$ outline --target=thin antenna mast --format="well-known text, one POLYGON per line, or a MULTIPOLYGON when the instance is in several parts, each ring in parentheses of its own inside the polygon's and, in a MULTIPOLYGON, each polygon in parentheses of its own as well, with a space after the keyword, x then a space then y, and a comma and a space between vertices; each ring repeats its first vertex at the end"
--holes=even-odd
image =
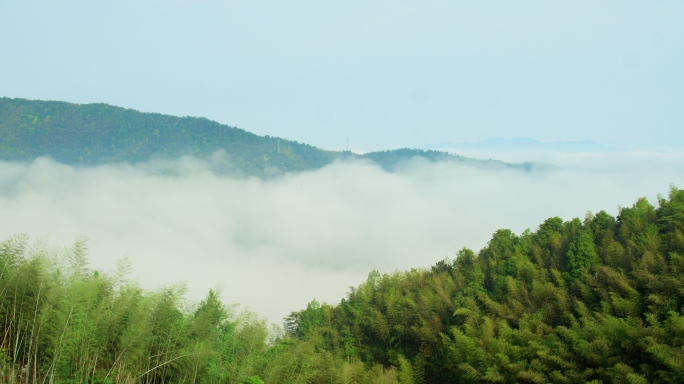
POLYGON ((349 151, 349 137, 346 137, 346 151, 349 151))

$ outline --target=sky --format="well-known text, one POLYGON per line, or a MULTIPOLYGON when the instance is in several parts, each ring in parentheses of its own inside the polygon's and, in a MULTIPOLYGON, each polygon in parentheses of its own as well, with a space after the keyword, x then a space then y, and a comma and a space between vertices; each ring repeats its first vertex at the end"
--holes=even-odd
POLYGON ((230 1, 92 1, 0 1, 0 96, 88 103, 103 102, 149 112, 205 117, 262 135, 269 134, 332 149, 345 149, 347 136, 351 149, 376 150, 502 138, 528 137, 546 142, 592 140, 605 145, 637 150, 680 151, 684 143, 684 3, 680 1, 575 1, 569 2, 343 1, 238 2, 230 1))
POLYGON ((74 168, 41 158, 29 163, 0 163, 0 240, 22 232, 55 248, 71 245, 81 235, 89 239, 90 268, 105 272, 114 269, 118 259, 129 258, 133 278, 149 291, 178 282, 187 282, 189 302, 199 302, 212 287, 221 287, 225 303, 238 303, 277 324, 292 311, 303 309, 313 299, 334 304, 343 299, 351 286, 358 286, 374 268, 383 273, 414 268, 426 268, 445 258, 453 259, 464 246, 479 252, 497 229, 508 228, 518 234, 528 228, 534 231, 548 217, 558 216, 565 220, 604 210, 614 216, 643 196, 656 206, 658 193, 667 197, 670 183, 684 187, 684 153, 617 152, 588 154, 562 153, 544 157, 551 166, 530 172, 505 168, 478 168, 451 162, 429 163, 414 158, 395 173, 384 172, 377 165, 361 162, 339 162, 315 171, 290 174, 273 179, 236 178, 211 172, 213 164, 191 158, 143 163, 74 168))

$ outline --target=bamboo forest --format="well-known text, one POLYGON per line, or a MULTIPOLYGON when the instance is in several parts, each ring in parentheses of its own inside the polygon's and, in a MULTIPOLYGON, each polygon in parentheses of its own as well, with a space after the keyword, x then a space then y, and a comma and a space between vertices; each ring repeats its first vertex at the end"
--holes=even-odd
POLYGON ((659 197, 656 207, 643 197, 614 217, 603 211, 566 221, 554 216, 540 223, 537 230, 516 234, 500 228, 479 252, 464 248, 452 259, 439 260, 431 267, 384 273, 372 270, 365 281, 336 303, 310 302, 305 308, 292 311, 280 327, 271 327, 254 312, 223 304, 222 297, 231 293, 211 289, 198 304, 186 300, 182 283, 146 291, 128 276, 131 267, 124 259, 110 272, 88 268, 88 242, 80 237, 70 246, 56 249, 23 235, 12 236, 0 244, 0 319, 3 328, 0 349, 0 379, 8 383, 479 383, 680 383, 684 381, 684 191, 672 186, 668 197, 659 197))

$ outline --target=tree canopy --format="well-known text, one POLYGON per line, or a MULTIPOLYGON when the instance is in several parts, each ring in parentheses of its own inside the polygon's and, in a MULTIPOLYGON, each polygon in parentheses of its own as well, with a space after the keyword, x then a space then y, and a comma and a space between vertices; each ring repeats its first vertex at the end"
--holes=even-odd
POLYGON ((408 372, 402 382, 421 383, 548 383, 657 383, 684 383, 684 192, 673 187, 668 198, 660 198, 657 209, 642 197, 631 207, 621 208, 617 219, 602 211, 583 220, 575 219, 566 222, 556 217, 545 220, 536 232, 526 231, 518 236, 507 230, 499 230, 478 254, 466 249, 460 250, 454 261, 441 261, 428 270, 419 269, 380 275, 376 272, 337 305, 310 306, 290 316, 289 332, 299 338, 316 341, 320 348, 350 360, 390 367, 408 372))

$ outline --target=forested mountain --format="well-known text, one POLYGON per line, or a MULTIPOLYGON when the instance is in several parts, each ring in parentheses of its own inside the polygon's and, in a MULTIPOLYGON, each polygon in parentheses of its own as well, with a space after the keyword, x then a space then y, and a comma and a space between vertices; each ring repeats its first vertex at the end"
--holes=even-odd
POLYGON ((247 175, 264 176, 281 174, 286 172, 318 169, 340 158, 366 158, 379 163, 385 170, 393 170, 397 164, 414 156, 423 157, 431 161, 446 160, 462 162, 471 165, 489 165, 526 168, 530 165, 513 165, 500 162, 468 159, 443 152, 404 149, 395 151, 375 152, 360 156, 347 151, 334 151, 324 150, 305 144, 280 138, 256 135, 241 129, 220 124, 204 118, 178 117, 153 113, 146 113, 105 104, 75 104, 63 102, 0 98, 0 160, 29 161, 42 156, 48 156, 59 162, 72 165, 91 165, 115 162, 133 162, 144 161, 154 158, 174 158, 185 155, 205 158, 223 149, 236 172, 247 175))
POLYGON ((613 217, 605 212, 567 221, 552 216, 534 230, 517 235, 506 229, 497 230, 487 245, 477 253, 463 248, 453 261, 442 260, 430 268, 383 274, 374 271, 339 304, 320 304, 315 301, 286 318, 285 331, 267 342, 267 326, 252 314, 235 315, 212 290, 196 307, 184 304, 182 286, 146 293, 125 278, 126 265, 108 274, 87 269, 85 243, 81 241, 58 254, 30 245, 25 237, 15 237, 0 244, 0 320, 2 327, 0 350, 0 376, 3 382, 115 383, 488 383, 684 383, 684 192, 673 187, 668 198, 660 198, 656 208, 643 198, 613 217))
POLYGON ((153 113, 146 113, 104 104, 86 104, 82 105, 63 102, 1 98, 0 103, 0 158, 4 160, 30 160, 47 155, 64 164, 99 164, 111 162, 133 162, 144 161, 154 157, 174 158, 184 155, 207 157, 219 150, 224 150, 237 169, 248 174, 258 175, 319 168, 333 161, 336 153, 319 149, 312 146, 274 137, 256 135, 241 129, 220 124, 204 118, 178 117, 153 113))

